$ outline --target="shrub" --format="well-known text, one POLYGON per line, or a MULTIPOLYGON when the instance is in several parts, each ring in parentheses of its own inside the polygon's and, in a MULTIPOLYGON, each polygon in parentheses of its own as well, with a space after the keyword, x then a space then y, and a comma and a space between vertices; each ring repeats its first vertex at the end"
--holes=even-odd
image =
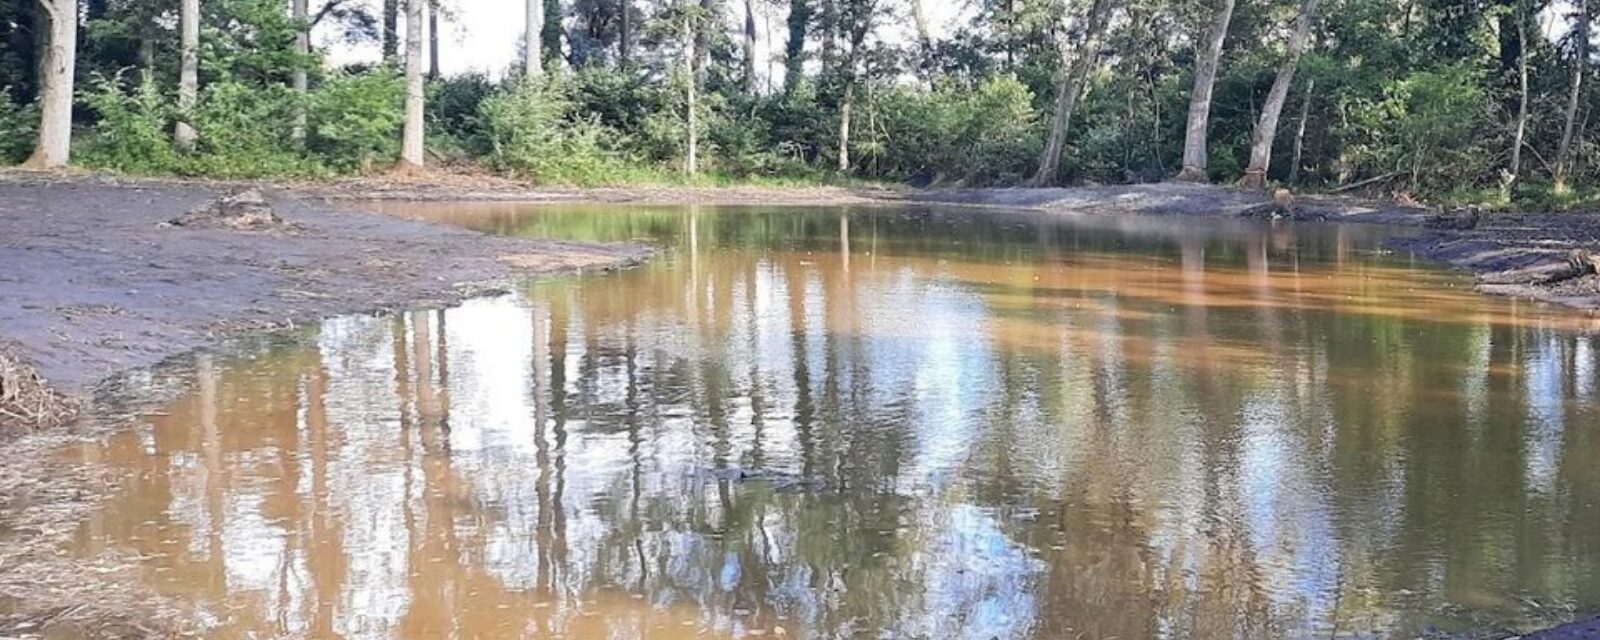
POLYGON ((14 164, 24 161, 32 149, 37 130, 39 114, 36 104, 17 104, 12 99, 12 90, 7 87, 0 87, 0 164, 14 164))
POLYGON ((559 78, 544 82, 528 83, 485 99, 480 107, 480 121, 490 148, 489 162, 496 169, 539 182, 588 185, 619 181, 626 168, 615 152, 608 150, 605 141, 611 133, 593 117, 574 117, 572 105, 559 78))
POLYGON ((171 126, 174 116, 174 109, 151 82, 139 83, 129 90, 123 89, 119 76, 108 77, 95 75, 79 96, 97 119, 84 135, 76 136, 75 160, 86 167, 102 168, 131 173, 156 173, 177 171, 180 167, 180 160, 171 140, 171 126))
POLYGON ((1462 182, 1479 179, 1486 174, 1487 160, 1494 156, 1482 147, 1482 130, 1488 116, 1488 103, 1478 72, 1465 63, 1432 70, 1419 71, 1385 84, 1382 99, 1356 102, 1353 106, 1349 135, 1360 142, 1352 146, 1352 160, 1362 172, 1373 175, 1391 172, 1409 176, 1414 189, 1438 191, 1453 189, 1462 182))
POLYGON ((404 82, 393 70, 379 69, 363 73, 342 73, 333 75, 313 91, 309 99, 308 118, 310 133, 307 144, 308 150, 328 168, 341 172, 369 170, 374 164, 388 161, 398 155, 400 132, 404 118, 404 82))

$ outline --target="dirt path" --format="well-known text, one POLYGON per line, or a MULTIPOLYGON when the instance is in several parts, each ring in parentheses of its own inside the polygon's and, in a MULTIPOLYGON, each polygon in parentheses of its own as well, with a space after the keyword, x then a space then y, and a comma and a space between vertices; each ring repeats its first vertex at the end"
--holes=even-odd
POLYGON ((0 393, 33 392, 0 415, 0 423, 49 422, 63 413, 40 410, 38 389, 54 389, 70 399, 114 373, 145 367, 243 331, 306 322, 330 316, 400 307, 453 303, 517 274, 608 268, 634 263, 649 255, 649 248, 487 237, 477 233, 379 215, 342 211, 328 204, 269 192, 269 200, 296 229, 257 231, 173 227, 162 224, 222 193, 213 188, 165 185, 123 186, 99 180, 67 180, 10 175, 0 179, 0 333, 0 393), (28 364, 38 373, 38 382, 27 374, 28 364))

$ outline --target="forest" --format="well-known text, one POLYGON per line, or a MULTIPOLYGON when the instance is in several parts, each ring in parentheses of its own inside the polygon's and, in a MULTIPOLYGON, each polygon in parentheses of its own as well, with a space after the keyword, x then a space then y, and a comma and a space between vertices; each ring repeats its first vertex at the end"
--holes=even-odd
POLYGON ((1401 199, 1560 210, 1592 204, 1600 191, 1600 123, 1596 123, 1594 0, 968 0, 954 29, 932 29, 926 0, 528 0, 511 18, 525 24, 517 64, 500 75, 441 75, 439 21, 459 0, 7 0, 0 11, 0 162, 47 168, 66 165, 127 174, 235 178, 316 178, 430 170, 490 172, 539 185, 885 182, 924 187, 1052 186, 1185 180, 1314 191, 1363 192, 1401 199), (380 42, 382 63, 335 66, 313 32, 341 42, 380 42), (783 18, 768 32, 757 29, 757 14, 783 18))

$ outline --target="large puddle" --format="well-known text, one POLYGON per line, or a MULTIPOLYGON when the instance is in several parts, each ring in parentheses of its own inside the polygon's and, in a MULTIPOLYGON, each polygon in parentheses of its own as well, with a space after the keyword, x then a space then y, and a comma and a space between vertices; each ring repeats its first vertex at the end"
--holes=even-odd
POLYGON ((74 554, 116 550, 137 558, 147 585, 202 609, 223 637, 837 638, 1116 638, 1408 636, 1538 628, 1600 610, 1600 344, 1591 318, 1473 295, 1460 279, 1375 252, 1382 229, 1257 226, 1161 219, 1042 219, 1028 215, 869 209, 725 209, 431 205, 412 212, 500 233, 608 240, 650 239, 671 248, 664 258, 632 272, 531 283, 505 297, 388 318, 343 318, 231 356, 202 357, 183 378, 184 396, 123 434, 61 454, 112 468, 119 482, 105 507, 82 526, 74 554))

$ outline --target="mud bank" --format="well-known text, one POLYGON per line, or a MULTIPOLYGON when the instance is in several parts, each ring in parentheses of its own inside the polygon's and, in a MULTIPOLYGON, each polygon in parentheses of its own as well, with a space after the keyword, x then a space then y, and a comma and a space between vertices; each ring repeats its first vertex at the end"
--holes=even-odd
MULTIPOLYGON (((259 231, 174 227, 164 223, 227 192, 219 188, 168 184, 119 184, 97 179, 64 179, 13 174, 0 177, 0 335, 8 371, 0 389, 15 390, 37 404, 41 395, 79 396, 112 374, 144 367, 243 332, 307 322, 335 315, 450 303, 491 290, 510 276, 626 266, 644 259, 651 251, 644 247, 489 237, 465 230, 352 211, 288 194, 267 192, 270 201, 292 228, 259 231)), ((30 420, 39 406, 0 413, 0 424, 12 429, 46 425, 57 420, 30 420)))
MULTIPOLYGON (((1427 209, 1354 198, 1311 196, 1296 198, 1290 218, 1297 220, 1386 225, 1421 228, 1422 233, 1395 238, 1388 243, 1393 249, 1470 272, 1477 278, 1477 290, 1488 294, 1525 298, 1585 310, 1600 310, 1600 276, 1593 274, 1551 282, 1568 268, 1568 257, 1578 249, 1600 254, 1600 213, 1486 215, 1474 229, 1434 228, 1454 225, 1455 220, 1427 209)), ((1272 200, 1264 193, 1215 186, 1165 183, 1161 184, 1048 189, 937 191, 907 194, 911 201, 1031 209, 1062 215, 1133 215, 1231 217, 1259 215, 1272 200)))

